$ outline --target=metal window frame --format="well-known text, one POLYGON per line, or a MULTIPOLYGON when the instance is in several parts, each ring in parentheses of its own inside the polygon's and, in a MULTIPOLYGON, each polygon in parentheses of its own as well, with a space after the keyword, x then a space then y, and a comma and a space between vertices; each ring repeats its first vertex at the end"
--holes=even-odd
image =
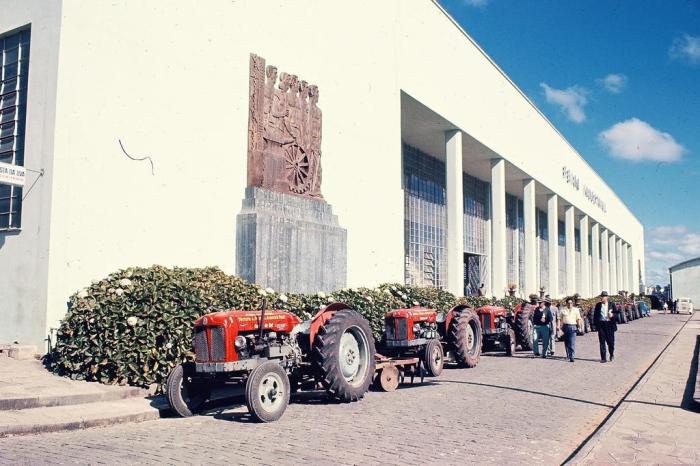
MULTIPOLYGON (((0 98, 15 93, 14 102, 2 110, 6 111, 12 108, 13 118, 3 123, 3 125, 13 125, 12 133, 2 138, 5 140, 12 138, 11 148, 3 152, 6 160, 11 152, 9 163, 20 166, 24 166, 24 147, 25 141, 27 93, 30 55, 31 47, 31 28, 27 26, 1 35, 0 36, 0 98), (9 77, 5 76, 8 66, 16 65, 17 70, 15 75, 9 77), (5 89, 5 83, 15 79, 13 88, 5 89), (8 41, 16 38, 16 44, 8 45, 8 41), (17 57, 10 57, 11 53, 17 57)), ((23 187, 8 185, 2 185, 10 187, 2 190, 7 192, 1 200, 9 200, 8 210, 0 212, 0 216, 7 216, 7 226, 0 225, 0 232, 16 231, 21 230, 23 187)))

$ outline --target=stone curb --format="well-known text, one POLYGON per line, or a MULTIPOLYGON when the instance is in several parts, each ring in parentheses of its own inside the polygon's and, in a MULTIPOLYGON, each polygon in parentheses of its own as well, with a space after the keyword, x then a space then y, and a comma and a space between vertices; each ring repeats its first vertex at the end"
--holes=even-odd
POLYGON ((694 357, 696 362, 696 377, 695 388, 692 401, 692 406, 694 410, 700 412, 700 334, 696 338, 695 353, 694 357))
POLYGON ((23 435, 29 435, 45 433, 70 431, 94 427, 103 427, 122 423, 139 422, 158 419, 163 417, 163 412, 154 409, 153 411, 103 418, 38 425, 0 426, 0 438, 23 435))
POLYGON ((122 390, 108 391, 102 392, 60 396, 46 396, 19 398, 0 399, 0 411, 7 410, 15 410, 72 405, 85 404, 94 402, 113 401, 134 397, 142 397, 149 394, 146 390, 134 387, 130 387, 122 390))

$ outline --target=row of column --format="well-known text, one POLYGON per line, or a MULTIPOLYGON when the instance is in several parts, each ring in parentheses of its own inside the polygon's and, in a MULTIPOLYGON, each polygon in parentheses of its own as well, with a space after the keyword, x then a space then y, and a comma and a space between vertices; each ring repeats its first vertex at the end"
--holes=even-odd
MULTIPOLYGON (((634 284, 631 246, 606 228, 583 214, 578 215, 574 205, 565 205, 566 295, 577 293, 585 297, 595 295, 604 290, 615 293, 619 290, 629 290, 634 284), (576 270, 575 228, 577 220, 580 234, 581 265, 579 283, 576 270), (592 237, 591 254, 588 254, 589 231, 592 237)), ((446 132, 447 257, 447 289, 461 296, 464 286, 464 230, 462 146, 462 131, 455 130, 446 132)), ((485 285, 487 294, 498 296, 504 295, 507 285, 506 212, 505 159, 491 159, 491 216, 487 224, 487 243, 490 251, 489 272, 490 282, 485 285)), ((516 284, 524 296, 538 291, 538 264, 536 224, 536 180, 528 179, 523 183, 524 227, 524 283, 516 284)), ((547 194, 549 279, 547 284, 542 284, 550 295, 559 297, 559 225, 558 221, 559 197, 555 194, 547 194)))

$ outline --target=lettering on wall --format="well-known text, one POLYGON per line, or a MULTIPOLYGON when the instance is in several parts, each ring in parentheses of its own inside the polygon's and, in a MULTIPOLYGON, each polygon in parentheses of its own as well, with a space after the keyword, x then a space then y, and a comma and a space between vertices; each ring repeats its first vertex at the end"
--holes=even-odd
MULTIPOLYGON (((607 212, 607 208, 605 203, 591 188, 584 184, 583 189, 584 196, 592 203, 602 210, 603 212, 607 212)), ((562 176, 566 183, 571 185, 575 190, 580 191, 581 187, 580 178, 570 169, 565 166, 562 169, 562 176)))

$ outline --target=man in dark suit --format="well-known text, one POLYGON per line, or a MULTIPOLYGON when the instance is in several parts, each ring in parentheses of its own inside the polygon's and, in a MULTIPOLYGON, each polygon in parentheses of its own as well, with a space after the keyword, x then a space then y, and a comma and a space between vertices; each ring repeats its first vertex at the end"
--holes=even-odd
POLYGON ((600 296, 602 300, 596 304, 594 310, 594 319, 596 327, 598 331, 598 335, 600 347, 601 363, 607 362, 606 354, 608 351, 610 356, 610 361, 614 361, 615 341, 615 333, 617 329, 617 325, 615 321, 615 313, 616 311, 614 303, 609 302, 609 297, 607 292, 603 291, 600 296), (606 351, 607 344, 607 352, 606 351))

